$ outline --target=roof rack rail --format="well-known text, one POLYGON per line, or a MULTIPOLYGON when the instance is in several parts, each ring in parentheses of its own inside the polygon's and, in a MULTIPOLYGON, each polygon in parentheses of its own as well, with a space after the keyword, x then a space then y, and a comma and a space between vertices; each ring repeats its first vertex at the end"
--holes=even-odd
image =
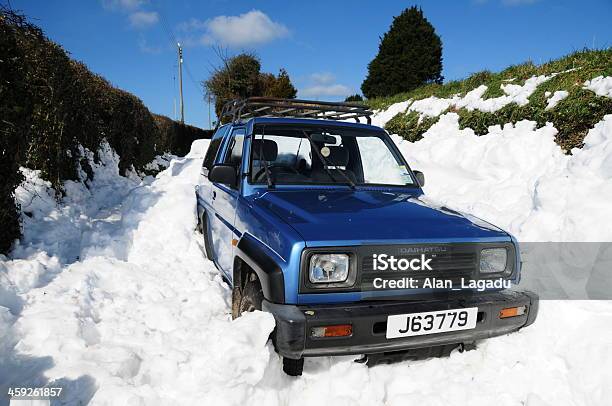
POLYGON ((252 97, 245 99, 238 99, 227 102, 224 106, 218 121, 220 123, 224 117, 231 117, 231 123, 244 119, 256 117, 279 117, 310 118, 332 120, 338 120, 355 119, 358 123, 361 117, 365 117, 367 124, 371 124, 371 116, 373 113, 368 106, 356 103, 334 102, 326 102, 296 99, 271 98, 267 97, 252 97))

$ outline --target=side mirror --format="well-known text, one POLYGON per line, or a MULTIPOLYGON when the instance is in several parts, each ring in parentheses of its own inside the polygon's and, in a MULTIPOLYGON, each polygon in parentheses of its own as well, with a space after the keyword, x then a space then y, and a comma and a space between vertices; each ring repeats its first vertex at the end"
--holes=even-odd
POLYGON ((416 177, 417 181, 422 188, 425 184, 425 177, 423 173, 423 172, 414 170, 416 171, 413 171, 416 177))
POLYGON ((237 183, 237 177, 236 168, 231 165, 222 164, 218 164, 213 166, 208 175, 209 181, 215 183, 219 183, 227 185, 234 187, 237 183))

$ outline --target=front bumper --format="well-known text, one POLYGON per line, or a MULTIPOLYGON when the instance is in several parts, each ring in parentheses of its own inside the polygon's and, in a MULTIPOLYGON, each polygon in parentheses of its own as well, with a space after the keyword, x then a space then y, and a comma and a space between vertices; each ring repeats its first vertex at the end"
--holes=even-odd
POLYGON ((277 352, 284 357, 295 359, 311 356, 365 354, 404 350, 452 344, 467 343, 516 331, 533 323, 537 317, 539 297, 533 292, 501 291, 502 292, 474 294, 451 298, 404 301, 387 301, 367 302, 327 305, 288 305, 272 303, 264 300, 262 309, 273 314, 276 322, 274 341, 277 352), (477 323, 475 329, 410 337, 387 339, 386 334, 387 315, 478 307, 477 323), (317 338, 310 337, 310 331, 312 327, 335 324, 353 324, 353 334, 349 337, 317 338), (528 310, 524 315, 502 319, 497 316, 502 308, 526 305, 528 310))

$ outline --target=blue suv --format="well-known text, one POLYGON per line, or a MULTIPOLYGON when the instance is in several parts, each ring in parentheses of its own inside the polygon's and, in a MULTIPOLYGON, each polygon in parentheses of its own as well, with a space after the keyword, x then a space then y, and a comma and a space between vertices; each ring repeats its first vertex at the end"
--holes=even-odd
POLYGON ((509 333, 535 322, 539 298, 533 293, 507 289, 520 280, 520 256, 517 242, 511 235, 481 219, 434 204, 423 195, 424 174, 411 169, 386 131, 370 124, 371 110, 360 104, 334 103, 264 98, 251 98, 227 103, 218 119, 229 122, 216 129, 203 163, 201 181, 197 188, 198 218, 207 257, 213 261, 232 288, 232 317, 254 310, 270 311, 277 323, 272 338, 277 352, 283 357, 283 370, 290 375, 301 375, 304 357, 333 355, 362 354, 368 364, 447 354, 453 349, 473 348, 477 340, 509 333))

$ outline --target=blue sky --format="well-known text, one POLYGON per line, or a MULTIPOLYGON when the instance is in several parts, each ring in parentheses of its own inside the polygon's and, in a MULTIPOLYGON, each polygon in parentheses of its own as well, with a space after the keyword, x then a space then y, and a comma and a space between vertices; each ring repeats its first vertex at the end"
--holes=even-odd
POLYGON ((174 101, 177 97, 176 50, 172 43, 171 36, 183 42, 187 70, 184 74, 185 122, 208 128, 208 108, 197 83, 208 77, 212 66, 219 63, 212 46, 220 43, 231 52, 254 51, 261 57, 263 70, 275 73, 282 67, 287 70, 299 91, 298 96, 326 100, 342 100, 347 93, 360 92, 360 86, 367 72, 367 65, 377 52, 380 37, 389 28, 393 17, 412 4, 420 5, 442 39, 445 80, 458 79, 483 69, 497 70, 530 59, 538 63, 587 47, 612 46, 612 2, 608 0, 486 0, 444 1, 299 1, 184 0, 168 1, 157 0, 45 1, 10 0, 11 7, 21 10, 43 29, 51 39, 61 44, 66 50, 117 86, 135 94, 154 112, 174 117, 174 101))

